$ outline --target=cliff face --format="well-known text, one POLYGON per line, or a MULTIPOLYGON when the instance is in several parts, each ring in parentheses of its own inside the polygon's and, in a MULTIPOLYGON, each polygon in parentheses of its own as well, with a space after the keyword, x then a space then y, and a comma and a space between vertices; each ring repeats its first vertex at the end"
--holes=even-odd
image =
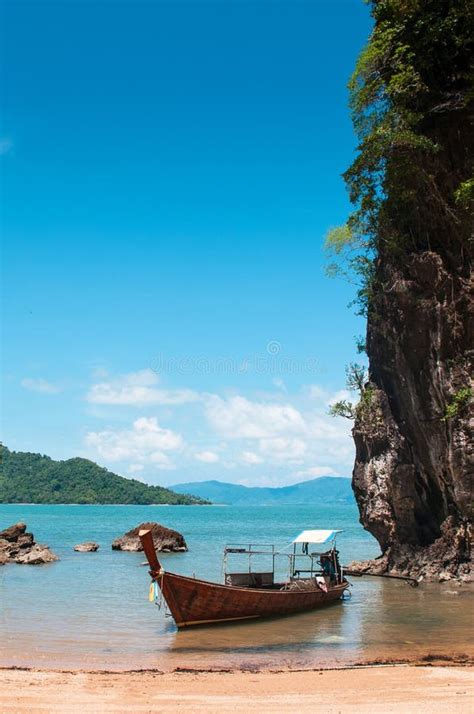
POLYGON ((404 261, 381 255, 377 267, 379 290, 375 298, 376 309, 368 324, 368 349, 372 394, 370 411, 356 420, 353 433, 356 445, 356 458, 353 476, 353 486, 359 506, 361 522, 378 539, 384 555, 377 563, 380 570, 396 570, 402 573, 439 579, 454 577, 469 579, 471 553, 470 534, 473 500, 473 410, 469 392, 472 382, 473 329, 474 325, 472 290, 469 280, 469 256, 467 250, 459 250, 456 258, 427 250, 407 254, 404 261))
POLYGON ((469 579, 474 468, 472 374, 474 315, 471 271, 474 195, 474 112, 472 62, 474 16, 471 5, 463 0, 428 0, 422 3, 404 3, 399 0, 371 0, 375 26, 366 49, 359 59, 351 86, 354 123, 361 141, 357 158, 345 175, 357 209, 348 222, 353 232, 365 239, 372 253, 370 279, 365 282, 368 313, 367 347, 370 380, 362 394, 353 431, 356 447, 353 487, 359 504, 361 523, 378 538, 384 556, 376 562, 379 569, 439 579, 469 579))

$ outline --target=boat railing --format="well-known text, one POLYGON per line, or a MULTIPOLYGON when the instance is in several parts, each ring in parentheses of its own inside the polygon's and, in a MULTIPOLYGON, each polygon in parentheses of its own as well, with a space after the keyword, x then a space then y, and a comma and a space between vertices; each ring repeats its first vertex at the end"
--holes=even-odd
POLYGON ((247 571, 249 578, 252 573, 252 560, 253 556, 266 556, 271 558, 271 570, 252 574, 266 577, 271 576, 271 582, 273 582, 275 575, 275 559, 278 554, 278 550, 274 544, 264 543, 229 543, 225 545, 223 560, 223 573, 225 583, 229 579, 236 579, 236 576, 241 576, 243 573, 230 572, 228 568, 228 557, 233 555, 246 556, 248 557, 247 571))
MULTIPOLYGON (((308 552, 307 548, 297 553, 296 544, 293 545, 292 551, 286 551, 286 547, 282 549, 277 548, 274 544, 264 543, 227 543, 224 549, 223 566, 224 579, 231 574, 228 570, 228 556, 239 555, 248 557, 247 573, 252 573, 252 556, 269 556, 271 560, 271 572, 275 578, 275 559, 282 557, 288 559, 288 577, 290 581, 303 577, 310 578, 323 573, 320 557, 329 551, 322 550, 308 552), (305 565, 300 562, 304 559, 305 565)), ((337 553, 334 542, 329 550, 332 556, 336 581, 343 579, 342 569, 338 568, 337 553)))
POLYGON ((274 544, 262 543, 256 543, 252 544, 246 543, 231 543, 225 545, 224 553, 235 554, 260 555, 270 555, 278 553, 274 544), (258 549, 264 549, 262 550, 256 550, 258 549))
POLYGON ((290 580, 300 577, 305 573, 311 577, 320 572, 318 565, 314 562, 315 558, 319 556, 319 553, 297 553, 295 548, 292 552, 277 548, 274 544, 264 543, 227 543, 224 549, 223 568, 224 579, 231 575, 236 575, 239 573, 231 573, 228 569, 228 556, 248 556, 247 573, 252 573, 252 560, 253 556, 269 556, 271 559, 271 572, 275 578, 275 564, 277 558, 286 558, 288 561, 287 572, 287 576, 290 580), (303 558, 307 564, 309 559, 310 568, 306 569, 297 567, 297 561, 303 558))

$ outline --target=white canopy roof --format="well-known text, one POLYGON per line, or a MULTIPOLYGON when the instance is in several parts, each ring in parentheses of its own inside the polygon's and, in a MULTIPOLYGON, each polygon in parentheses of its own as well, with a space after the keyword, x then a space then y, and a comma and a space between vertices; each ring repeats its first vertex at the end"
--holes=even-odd
POLYGON ((304 530, 291 542, 296 543, 308 543, 321 544, 325 543, 335 537, 339 533, 343 531, 339 530, 304 530))

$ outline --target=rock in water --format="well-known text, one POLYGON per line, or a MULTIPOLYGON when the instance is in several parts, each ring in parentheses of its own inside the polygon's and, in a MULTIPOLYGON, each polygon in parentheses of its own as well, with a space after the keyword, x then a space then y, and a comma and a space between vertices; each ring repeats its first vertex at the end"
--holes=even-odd
POLYGON ((97 543, 93 542, 83 542, 85 543, 75 545, 73 549, 77 552, 94 552, 98 550, 99 549, 99 545, 97 543))
POLYGON ((0 536, 0 552, 7 552, 7 554, 12 546, 12 543, 0 536))
POLYGON ((0 538, 4 539, 11 542, 16 542, 19 536, 26 532, 26 524, 20 522, 7 528, 0 532, 0 538))
POLYGON ((30 547, 34 545, 34 537, 32 533, 26 533, 27 532, 24 533, 18 537, 17 541, 17 545, 21 548, 25 548, 30 547))
POLYGON ((183 535, 156 522, 145 522, 113 541, 112 545, 112 549, 117 550, 137 552, 144 550, 138 536, 139 530, 151 530, 152 532, 155 549, 162 552, 182 552, 187 551, 187 546, 183 535))
POLYGON ((34 565, 47 563, 55 561, 59 559, 47 546, 36 544, 24 554, 20 555, 15 558, 15 562, 19 564, 30 564, 34 565))
POLYGON ((0 566, 10 562, 15 562, 19 564, 41 564, 55 561, 60 559, 46 546, 35 543, 33 533, 26 533, 26 524, 22 523, 17 523, 0 532, 0 566))

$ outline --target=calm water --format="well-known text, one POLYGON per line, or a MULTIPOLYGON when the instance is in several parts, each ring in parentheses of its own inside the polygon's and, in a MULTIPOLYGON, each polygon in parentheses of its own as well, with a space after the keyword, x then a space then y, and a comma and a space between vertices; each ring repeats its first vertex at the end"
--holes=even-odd
POLYGON ((429 655, 474 654, 472 645, 474 593, 471 589, 450 584, 426 585, 413 589, 401 582, 370 578, 353 579, 352 598, 317 612, 273 620, 177 632, 172 620, 148 600, 149 578, 142 554, 115 552, 109 547, 113 539, 143 521, 154 520, 181 531, 188 541, 189 553, 161 555, 166 568, 185 574, 221 581, 221 549, 226 542, 288 543, 302 528, 344 528, 338 542, 343 562, 378 555, 378 544, 358 524, 356 506, 326 507, 318 505, 289 507, 46 506, 4 505, 0 507, 0 529, 22 519, 39 542, 47 543, 62 559, 56 563, 39 567, 11 565, 0 568, 0 665, 72 668, 133 669, 141 668, 290 666, 301 667, 344 664, 383 657, 405 658, 429 655), (101 545, 98 553, 74 553, 73 544, 92 539, 101 545))

